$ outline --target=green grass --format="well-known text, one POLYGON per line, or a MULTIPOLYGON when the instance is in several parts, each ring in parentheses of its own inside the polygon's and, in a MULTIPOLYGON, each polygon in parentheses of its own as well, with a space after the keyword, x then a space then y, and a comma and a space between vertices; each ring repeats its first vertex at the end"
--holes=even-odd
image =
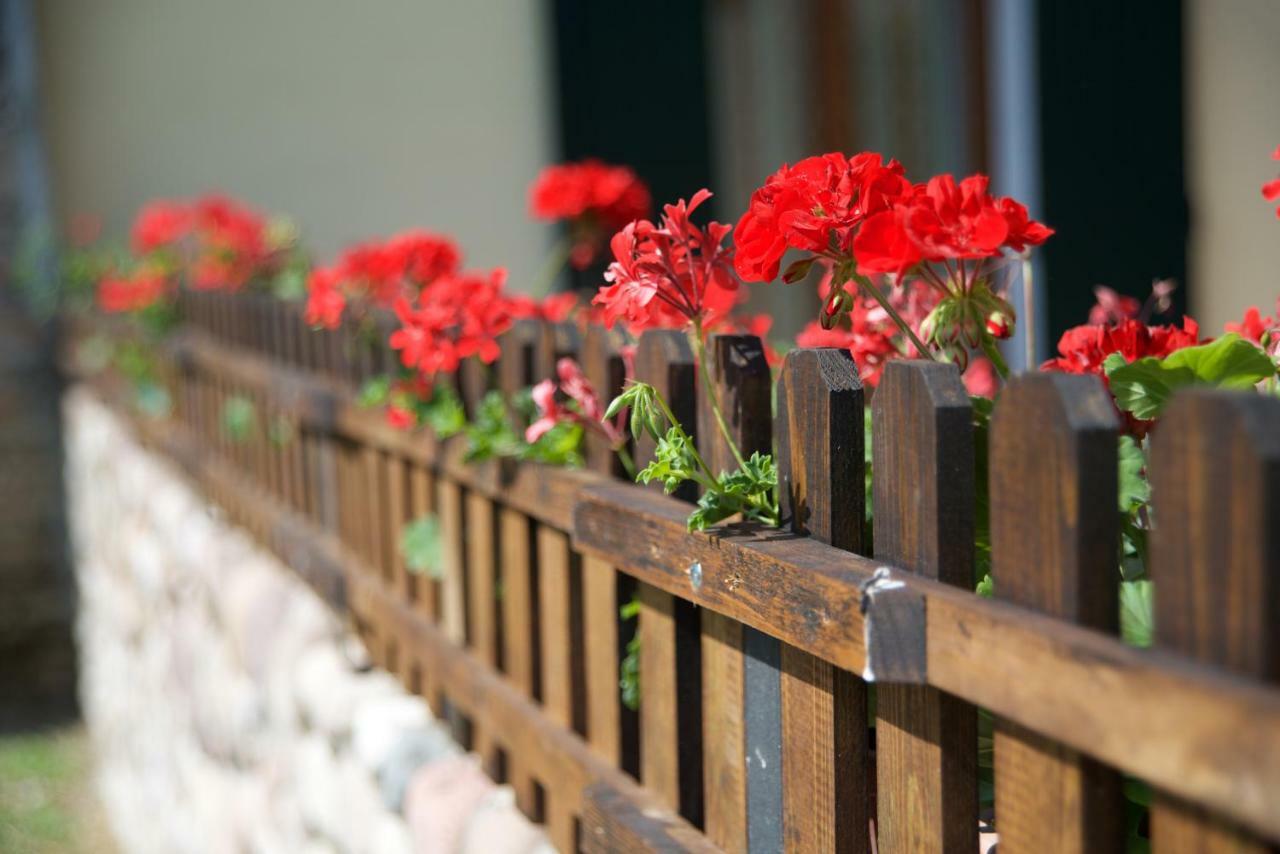
POLYGON ((81 729, 62 729, 44 732, 0 736, 0 850, 9 854, 43 854, 47 852, 96 852, 113 850, 93 792, 91 758, 86 737, 81 729))

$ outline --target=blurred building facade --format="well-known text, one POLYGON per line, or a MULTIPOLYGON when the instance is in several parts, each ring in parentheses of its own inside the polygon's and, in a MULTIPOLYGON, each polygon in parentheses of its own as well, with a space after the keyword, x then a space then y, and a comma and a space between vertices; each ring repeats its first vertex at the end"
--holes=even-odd
MULTIPOLYGON (((829 150, 875 148, 904 160, 910 173, 989 171, 998 191, 1017 195, 1060 231, 1042 255, 1042 355, 1063 327, 1083 321, 1096 283, 1143 296, 1154 278, 1176 277, 1185 303, 1213 331, 1252 303, 1271 308, 1280 262, 1279 226, 1257 192, 1278 166, 1268 157, 1280 139, 1280 112, 1267 97, 1280 86, 1280 5, 1271 0, 1168 0, 1139 4, 1044 0, 656 0, 643 6, 572 0, 449 2, 300 0, 175 3, 158 0, 42 0, 39 12, 44 118, 58 216, 101 213, 109 230, 119 232, 142 200, 222 188, 270 209, 293 213, 323 257, 351 240, 416 224, 455 233, 476 265, 508 265, 517 284, 531 279, 554 235, 527 218, 524 189, 543 163, 592 154, 634 164, 664 202, 709 185, 721 220, 738 216, 751 189, 782 162, 829 150)), ((792 333, 813 306, 778 287, 755 297, 779 316, 779 332, 792 333)))

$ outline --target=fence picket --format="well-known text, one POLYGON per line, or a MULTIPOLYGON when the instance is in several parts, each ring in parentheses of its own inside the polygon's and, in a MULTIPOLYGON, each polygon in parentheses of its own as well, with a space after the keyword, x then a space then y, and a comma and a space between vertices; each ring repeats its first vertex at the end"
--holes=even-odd
MULTIPOLYGON (((997 598, 1114 635, 1118 621, 1117 442, 1117 420, 1107 393, 1096 377, 1043 374, 1017 377, 1004 388, 990 428, 990 509, 993 576, 997 598)), ((1118 774, 1042 736, 998 719, 995 730, 996 825, 1002 854, 1045 851, 1109 852, 1123 850, 1123 804, 1118 774)))
MULTIPOLYGON (((701 654, 698 611, 689 603, 643 583, 639 587, 640 608, 640 761, 641 779, 662 801, 696 825, 702 825, 703 801, 701 685, 701 654)), ((641 335, 635 357, 636 379, 653 385, 696 441, 696 367, 689 342, 682 333, 670 330, 650 330, 641 335)), ((636 464, 641 467, 653 456, 654 440, 646 437, 636 443, 636 464)), ((674 493, 685 500, 697 499, 691 483, 674 493)))
MULTIPOLYGON (((1252 678, 1275 684, 1280 676, 1280 502, 1280 401, 1269 397, 1207 392, 1181 394, 1170 406, 1152 439, 1150 468, 1155 524, 1151 546, 1155 593, 1155 642, 1158 647, 1252 678)), ((1258 852, 1275 850, 1263 842, 1196 808, 1158 795, 1151 809, 1151 849, 1159 854, 1179 852, 1258 852)))
MULTIPOLYGON (((594 749, 618 767, 635 767, 638 756, 638 722, 635 715, 622 705, 619 686, 620 664, 635 628, 619 616, 619 606, 630 601, 636 587, 629 577, 621 574, 608 562, 594 556, 583 556, 584 646, 587 704, 587 736, 594 749)), ((584 334, 580 359, 584 373, 605 407, 622 389, 625 376, 624 364, 619 351, 620 340, 617 334, 600 326, 590 326, 584 334)), ((585 438, 585 462, 588 469, 609 476, 622 476, 622 470, 613 449, 604 437, 593 431, 587 431, 585 438)))
MULTIPOLYGON (((784 841, 788 851, 869 852, 869 750, 866 684, 856 676, 785 643, 781 645, 782 812, 784 841)), ((778 382, 775 427, 780 501, 784 525, 840 549, 858 552, 863 549, 864 495, 863 391, 848 350, 794 350, 786 355, 778 382)))
MULTIPOLYGON (((889 362, 873 398, 873 535, 875 556, 904 569, 965 588, 973 585, 974 501, 973 442, 969 399, 954 365, 916 362, 889 362)), ((977 846, 977 719, 974 707, 928 686, 881 684, 877 692, 876 753, 877 779, 877 836, 880 850, 934 852, 971 850, 977 846)))
MULTIPOLYGON (((711 842, 727 850, 767 850, 777 847, 770 842, 780 838, 781 810, 780 759, 780 721, 777 641, 722 615, 707 610, 701 614, 702 696, 704 751, 705 830, 711 842), (748 774, 752 775, 758 803, 748 815, 748 774), (752 635, 750 656, 744 655, 747 634, 752 635), (749 695, 754 708, 749 711, 744 698, 749 695)), ((712 389, 733 440, 744 457, 771 450, 771 375, 759 338, 746 335, 714 335, 708 343, 707 356, 712 389)), ((712 472, 731 471, 738 467, 731 448, 718 427, 707 393, 698 395, 698 446, 712 472)))

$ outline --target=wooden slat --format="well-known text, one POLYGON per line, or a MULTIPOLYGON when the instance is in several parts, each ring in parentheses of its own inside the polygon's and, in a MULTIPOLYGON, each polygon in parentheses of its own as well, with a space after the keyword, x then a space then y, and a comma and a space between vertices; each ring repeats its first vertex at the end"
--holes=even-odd
MULTIPOLYGON (((413 522, 433 514, 434 500, 434 480, 429 470, 422 466, 410 463, 408 467, 406 519, 413 522)), ((403 559, 399 562, 401 573, 399 583, 402 594, 406 600, 414 604, 430 618, 435 619, 435 605, 434 591, 429 572, 419 572, 410 569, 403 559)))
MULTIPOLYGON (((497 582, 497 522, 494 504, 483 496, 475 493, 468 493, 466 499, 466 556, 468 620, 471 650, 482 664, 496 670, 500 657, 499 644, 497 582)), ((473 750, 480 755, 487 771, 495 776, 497 767, 497 745, 493 734, 482 721, 472 721, 473 750)))
MULTIPOLYGON (((585 681, 584 677, 581 568, 570 548, 568 534, 540 525, 536 531, 541 643, 541 679, 544 708, 549 719, 577 732, 585 732, 585 681)), ((550 791, 548 809, 549 831, 560 850, 573 850, 571 807, 556 791, 550 791)), ((544 781, 546 787, 554 781, 544 781)))
MULTIPOLYGON (((1180 395, 1168 408, 1153 438, 1150 463, 1155 525, 1151 548, 1152 570, 1155 580, 1155 639, 1158 647, 1268 683, 1280 682, 1280 400, 1251 394, 1199 392, 1180 395)), ((1235 852, 1275 850, 1270 846, 1194 806, 1160 796, 1151 808, 1151 839, 1154 852, 1235 852)), ((1206 773, 1202 769, 1188 767, 1187 775, 1206 773)))
MULTIPOLYGON (((583 583, 586 681, 587 685, 587 732, 590 743, 602 755, 620 767, 635 767, 638 762, 638 717, 622 705, 619 684, 621 660, 634 629, 633 624, 622 621, 618 608, 633 597, 635 586, 633 580, 616 572, 612 565, 596 557, 583 559, 583 583)), ((624 367, 619 351, 619 335, 600 326, 590 326, 584 334, 580 359, 584 373, 605 407, 623 389, 624 367)), ((609 442, 595 430, 588 430, 585 439, 586 468, 608 476, 622 476, 622 468, 609 442)))
MULTIPOLYGON (((742 623, 710 611, 702 613, 702 681, 704 752, 705 828, 711 842, 727 850, 774 850, 781 835, 781 719, 777 640, 763 635, 752 638, 752 667, 747 667, 742 623), (748 816, 748 767, 753 778, 756 799, 748 816), (754 707, 749 713, 744 699, 749 694, 754 707)), ((771 453, 771 375, 759 338, 745 335, 719 335, 710 337, 707 353, 711 390, 730 431, 727 438, 718 425, 707 392, 698 396, 698 448, 713 472, 733 471, 738 465, 728 441, 732 439, 745 459, 755 452, 771 453)))
MULTIPOLYGON (((856 676, 789 644, 781 645, 782 782, 784 843, 789 851, 869 851, 869 756, 866 684, 856 676)), ((784 523, 793 531, 843 550, 862 551, 864 510, 863 392, 848 350, 794 350, 786 355, 777 388, 776 427, 780 500, 784 523)))
MULTIPOLYGON (((974 455, 970 408, 967 394, 955 366, 921 362, 889 362, 873 399, 874 545, 876 557, 959 588, 973 585, 974 499, 974 455)), ((969 704, 927 686, 883 684, 878 689, 876 734, 877 802, 877 837, 880 850, 934 852, 973 850, 977 844, 977 711, 969 704)))
POLYGON ((437 484, 437 501, 442 564, 440 620, 442 630, 451 641, 460 645, 467 642, 466 610, 465 541, 463 489, 457 484, 447 479, 440 479, 437 484))
POLYGON ((364 514, 362 521, 364 530, 365 558, 371 567, 384 578, 390 577, 385 535, 386 515, 382 502, 386 492, 382 481, 383 469, 380 452, 376 448, 365 446, 361 451, 364 480, 361 509, 364 514))
MULTIPOLYGON (((997 598, 1112 634, 1118 621, 1117 463, 1117 420, 1108 395, 1097 377, 1042 374, 1017 377, 1004 388, 991 425, 989 485, 993 575, 997 598)), ((1117 774, 1070 749, 998 718, 995 733, 996 824, 1002 854, 1046 851, 1108 852, 1123 849, 1123 803, 1117 774)))
MULTIPOLYGON (((644 584, 639 587, 640 679, 641 781, 657 793, 664 804, 675 809, 696 825, 702 825, 703 809, 701 658, 699 615, 688 602, 644 584)), ((671 330, 650 330, 641 335, 635 358, 637 380, 652 384, 696 442, 696 366, 690 344, 684 334, 671 330)), ((654 440, 645 436, 636 446, 637 467, 645 465, 653 456, 654 440)), ((675 492, 677 499, 696 500, 696 487, 691 483, 675 492)), ((693 561, 682 566, 686 580, 692 578, 693 561)))
MULTIPOLYGON (((499 514, 501 554, 500 569, 503 589, 502 610, 504 651, 503 657, 507 678, 520 693, 531 701, 539 696, 538 679, 540 638, 537 630, 533 576, 533 556, 531 524, 528 518, 516 510, 504 506, 499 514)), ((535 820, 539 819, 532 779, 518 755, 512 754, 510 758, 510 780, 521 810, 535 820)))

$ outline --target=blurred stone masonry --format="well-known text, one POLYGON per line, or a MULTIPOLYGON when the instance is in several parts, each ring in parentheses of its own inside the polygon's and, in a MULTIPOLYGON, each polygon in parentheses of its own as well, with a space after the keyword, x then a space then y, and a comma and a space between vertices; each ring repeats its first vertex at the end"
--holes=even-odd
POLYGON ((362 646, 294 574, 221 517, 170 464, 139 447, 124 421, 84 390, 71 390, 64 401, 70 521, 80 596, 77 632, 82 659, 81 702, 98 757, 99 787, 121 848, 133 852, 469 852, 552 852, 542 833, 517 811, 511 790, 488 781, 474 756, 463 755, 421 699, 408 694, 391 675, 368 667, 362 646))

